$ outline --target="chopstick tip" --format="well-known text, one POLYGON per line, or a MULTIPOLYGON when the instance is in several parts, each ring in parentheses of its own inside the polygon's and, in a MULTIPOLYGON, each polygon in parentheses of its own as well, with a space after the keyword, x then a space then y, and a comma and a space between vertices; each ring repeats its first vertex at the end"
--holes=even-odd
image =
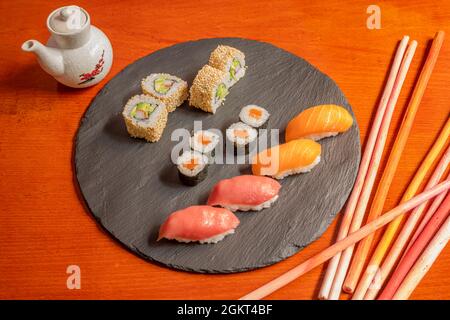
POLYGON ((415 40, 412 40, 410 44, 410 46, 415 46, 415 48, 418 44, 419 43, 415 40))

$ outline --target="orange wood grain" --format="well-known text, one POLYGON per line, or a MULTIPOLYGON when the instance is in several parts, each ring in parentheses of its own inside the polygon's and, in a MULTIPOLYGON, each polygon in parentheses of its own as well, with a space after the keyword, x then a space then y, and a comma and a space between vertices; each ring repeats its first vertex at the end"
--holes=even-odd
MULTIPOLYGON (((162 299, 232 299, 240 297, 328 246, 336 229, 336 220, 321 238, 296 255, 276 265, 255 271, 229 275, 200 275, 176 271, 146 262, 127 251, 102 231, 88 213, 79 195, 73 175, 73 142, 80 119, 92 99, 105 82, 85 90, 70 89, 59 85, 39 68, 33 56, 19 51, 22 41, 32 38, 45 41, 49 35, 45 25, 46 16, 57 7, 68 3, 61 1, 1 1, 0 9, 9 15, 0 21, 0 246, 0 298, 127 299, 131 298, 162 299), (72 263, 81 267, 81 290, 66 289, 66 267, 72 263)), ((241 0, 216 2, 207 0, 137 1, 112 1, 84 0, 76 2, 90 13, 93 24, 101 28, 110 38, 114 51, 114 63, 107 80, 136 59, 163 47, 187 40, 214 37, 235 36, 269 42, 303 57, 333 78, 343 90, 353 107, 364 139, 397 42, 405 33, 418 40, 419 46, 394 115, 388 143, 391 148, 393 132, 397 130, 419 67, 423 62, 428 42, 439 28, 450 34, 450 1, 379 1, 382 17, 382 30, 367 30, 366 25, 366 9, 370 1, 249 1, 241 0)), ((384 208, 392 208, 399 200, 406 186, 450 113, 450 40, 444 45, 417 115, 412 132, 384 208)), ((420 299, 450 299, 450 249, 446 248, 411 298, 420 299)), ((274 299, 315 299, 324 270, 322 266, 268 297, 274 299)))

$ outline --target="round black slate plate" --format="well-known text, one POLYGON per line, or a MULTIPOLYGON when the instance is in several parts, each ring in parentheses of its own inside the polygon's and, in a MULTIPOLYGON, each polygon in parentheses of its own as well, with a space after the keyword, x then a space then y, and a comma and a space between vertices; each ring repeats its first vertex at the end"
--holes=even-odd
POLYGON ((353 186, 360 158, 359 130, 356 123, 346 134, 322 140, 322 161, 311 173, 289 177, 283 180, 279 200, 269 209, 258 212, 236 213, 241 222, 235 234, 227 237, 221 242, 209 245, 183 244, 165 240, 156 243, 158 228, 171 212, 192 205, 205 203, 210 189, 219 180, 248 172, 248 165, 215 165, 210 167, 208 179, 195 187, 184 186, 178 181, 177 172, 170 160, 171 149, 177 143, 170 140, 171 132, 178 127, 193 130, 193 120, 203 120, 203 128, 218 128, 223 130, 238 119, 240 108, 248 104, 260 104, 272 113, 268 129, 279 128, 282 136, 287 122, 302 110, 314 105, 332 103, 345 106, 351 113, 351 108, 343 94, 334 82, 303 59, 267 43, 235 38, 201 40, 183 43, 157 51, 131 64, 106 84, 92 102, 83 118, 77 135, 75 160, 77 177, 81 191, 92 214, 107 231, 132 251, 147 259, 175 268, 196 272, 225 273, 249 270, 273 264, 292 255, 320 236, 326 229, 345 202, 353 186), (208 60, 209 54, 219 44, 231 45, 243 51, 248 65, 247 75, 233 87, 224 105, 213 115, 191 109, 185 104, 169 116, 168 124, 160 141, 152 144, 128 136, 121 114, 123 106, 132 95, 140 93, 140 79, 153 72, 167 72, 178 76, 191 83, 197 72, 208 60))

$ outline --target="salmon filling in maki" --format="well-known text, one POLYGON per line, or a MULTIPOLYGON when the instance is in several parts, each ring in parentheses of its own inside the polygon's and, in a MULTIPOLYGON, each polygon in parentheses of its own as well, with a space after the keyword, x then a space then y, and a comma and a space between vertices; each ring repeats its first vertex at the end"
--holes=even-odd
POLYGON ((270 115, 268 111, 265 109, 259 106, 255 105, 249 105, 244 107, 243 107, 241 111, 240 112, 239 117, 242 122, 255 128, 265 128, 267 125, 268 120, 270 115))
POLYGON ((205 146, 209 145, 212 141, 206 137, 202 134, 200 135, 199 135, 198 139, 197 139, 200 144, 204 146, 205 146))
POLYGON ((195 158, 192 158, 186 162, 181 164, 185 169, 192 171, 196 169, 199 164, 195 158))

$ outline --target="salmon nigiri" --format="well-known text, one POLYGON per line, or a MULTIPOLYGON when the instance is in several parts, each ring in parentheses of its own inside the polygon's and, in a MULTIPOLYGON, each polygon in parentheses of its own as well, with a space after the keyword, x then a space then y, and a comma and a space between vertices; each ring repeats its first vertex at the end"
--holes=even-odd
POLYGON ((222 240, 226 235, 234 233, 235 228, 239 225, 240 221, 232 212, 226 209, 202 205, 203 206, 192 206, 172 213, 164 223, 160 226, 158 241, 163 238, 171 240, 176 240, 180 242, 190 242, 197 241, 201 243, 216 243, 222 240))
POLYGON ((253 210, 258 211, 269 207, 277 200, 279 191, 281 187, 279 182, 271 178, 251 175, 242 175, 228 179, 220 180, 213 188, 207 202, 208 205, 216 206, 217 205, 228 209, 232 211, 238 210, 243 211, 253 210))
POLYGON ((345 108, 332 104, 327 105, 321 105, 309 108, 303 111, 291 120, 288 124, 286 130, 285 140, 289 141, 300 138, 308 138, 316 141, 326 137, 334 136, 340 133, 347 131, 353 124, 353 119, 350 113, 345 108))
POLYGON ((253 159, 252 170, 253 174, 258 175, 264 175, 271 176, 277 179, 281 179, 289 175, 308 172, 320 162, 321 150, 321 145, 313 140, 307 139, 296 139, 261 152, 253 159))

